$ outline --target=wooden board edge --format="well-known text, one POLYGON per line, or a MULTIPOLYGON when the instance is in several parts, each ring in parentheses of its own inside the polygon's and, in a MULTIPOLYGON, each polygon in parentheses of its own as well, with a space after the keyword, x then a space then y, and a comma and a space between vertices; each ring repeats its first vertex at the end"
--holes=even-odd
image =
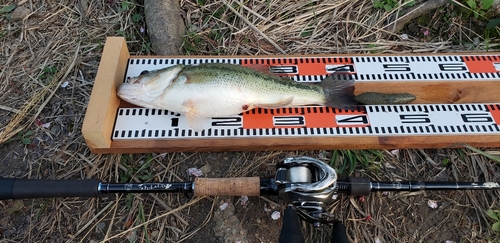
POLYGON ((110 148, 111 144, 111 135, 120 101, 116 93, 116 89, 123 81, 130 56, 124 37, 108 37, 106 41, 96 77, 82 126, 82 133, 89 147, 92 152, 102 149, 110 148))
POLYGON ((462 147, 466 144, 472 146, 481 148, 492 147, 500 147, 500 136, 496 135, 468 135, 459 137, 451 135, 442 135, 440 136, 414 136, 410 137, 402 136, 367 136, 351 138, 345 137, 303 138, 305 137, 289 138, 255 138, 199 139, 165 140, 135 140, 113 141, 110 148, 98 148, 93 152, 102 154, 113 153, 148 153, 179 152, 208 152, 231 151, 284 151, 292 149, 295 150, 324 150, 347 149, 396 149, 429 148, 435 149, 444 148, 453 148, 462 147))
POLYGON ((181 55, 163 56, 165 55, 145 56, 140 55, 138 56, 134 56, 131 58, 146 59, 167 58, 171 59, 174 58, 186 58, 221 59, 237 59, 241 58, 245 59, 252 58, 268 58, 272 59, 279 58, 288 58, 313 57, 311 58, 320 57, 358 57, 377 56, 381 54, 384 56, 423 56, 421 55, 430 56, 465 56, 488 55, 500 55, 500 52, 465 52, 443 53, 415 53, 409 52, 407 53, 376 53, 340 54, 336 53, 326 54, 311 54, 275 55, 259 55, 251 56, 245 55, 223 56, 212 56, 208 55, 190 56, 181 55))

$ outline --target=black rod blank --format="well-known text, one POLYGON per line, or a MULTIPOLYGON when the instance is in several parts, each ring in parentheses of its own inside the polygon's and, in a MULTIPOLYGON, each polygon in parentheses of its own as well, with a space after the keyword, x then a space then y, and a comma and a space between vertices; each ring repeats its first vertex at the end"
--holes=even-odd
POLYGON ((193 192, 193 182, 159 182, 155 183, 100 183, 99 186, 99 190, 98 190, 100 194, 123 193, 189 193, 193 192))
POLYGON ((423 190, 496 190, 500 189, 500 184, 496 182, 430 182, 408 181, 382 182, 371 182, 367 177, 351 177, 344 181, 337 181, 337 187, 339 192, 354 196, 358 196, 367 195, 371 192, 380 191, 410 191, 408 192, 423 190))

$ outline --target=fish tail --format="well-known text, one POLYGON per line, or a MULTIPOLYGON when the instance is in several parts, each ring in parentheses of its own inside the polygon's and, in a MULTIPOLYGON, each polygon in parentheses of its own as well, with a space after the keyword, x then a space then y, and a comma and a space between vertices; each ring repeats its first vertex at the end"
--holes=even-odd
POLYGON ((354 89, 355 89, 354 85, 355 81, 352 75, 344 72, 334 72, 323 80, 320 84, 324 91, 326 96, 326 101, 325 105, 338 108, 344 108, 357 105, 357 103, 355 100, 354 89))

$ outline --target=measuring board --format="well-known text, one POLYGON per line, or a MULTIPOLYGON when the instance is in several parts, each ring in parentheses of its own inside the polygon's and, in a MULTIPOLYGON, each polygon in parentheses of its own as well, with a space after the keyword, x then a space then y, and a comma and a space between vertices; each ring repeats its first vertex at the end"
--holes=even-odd
MULTIPOLYGON (((183 115, 167 111, 135 107, 110 95, 110 100, 116 103, 106 108, 104 120, 109 119, 109 112, 113 115, 111 124, 105 125, 107 131, 86 136, 84 123, 84 136, 92 151, 97 153, 126 152, 133 153, 142 152, 197 151, 329 149, 408 148, 429 148, 454 147, 466 144, 481 147, 500 147, 500 53, 445 55, 340 55, 285 57, 131 57, 122 50, 122 54, 114 54, 118 67, 112 66, 107 68, 119 69, 119 75, 115 74, 109 91, 116 96, 116 88, 125 78, 134 77, 146 70, 154 70, 178 64, 193 65, 204 63, 227 63, 268 70, 272 74, 300 82, 319 82, 332 73, 338 71, 350 73, 355 80, 356 94, 373 91, 389 93, 408 92, 418 96, 413 104, 401 105, 380 105, 358 106, 343 110, 329 107, 313 106, 271 109, 256 109, 232 116, 207 119, 203 132, 190 129, 183 115), (93 135, 100 135, 99 139, 91 140, 93 135)), ((89 105, 91 105, 96 87, 94 87, 89 105)), ((92 106, 98 109, 98 102, 92 106)))
POLYGON ((500 135, 500 104, 449 104, 447 105, 381 105, 360 107, 354 110, 340 110, 328 107, 314 107, 284 108, 268 110, 259 108, 237 116, 213 118, 206 126, 210 128, 199 132, 191 130, 185 118, 179 114, 160 110, 136 108, 123 108, 119 109, 113 136, 113 140, 156 139, 241 138, 268 137, 288 137, 293 138, 314 136, 319 137, 337 136, 342 137, 371 136, 428 136, 431 140, 433 136, 446 135, 465 136, 500 135))

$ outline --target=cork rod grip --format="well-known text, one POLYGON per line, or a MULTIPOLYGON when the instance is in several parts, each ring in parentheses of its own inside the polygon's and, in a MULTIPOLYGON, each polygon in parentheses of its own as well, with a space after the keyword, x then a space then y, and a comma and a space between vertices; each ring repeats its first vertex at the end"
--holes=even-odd
POLYGON ((241 177, 239 178, 196 178, 194 182, 194 196, 242 196, 244 195, 249 196, 260 196, 260 177, 241 177))

